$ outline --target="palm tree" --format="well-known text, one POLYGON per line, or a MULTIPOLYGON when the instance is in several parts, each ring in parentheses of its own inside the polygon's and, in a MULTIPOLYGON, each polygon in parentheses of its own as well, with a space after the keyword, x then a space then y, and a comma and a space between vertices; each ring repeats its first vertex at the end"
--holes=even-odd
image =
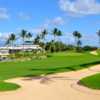
POLYGON ((14 42, 16 39, 16 35, 13 33, 11 33, 6 43, 7 44, 11 44, 11 46, 14 46, 14 42))
POLYGON ((62 35, 62 34, 61 30, 60 30, 56 28, 54 28, 52 34, 53 36, 54 34, 54 41, 53 39, 54 48, 54 52, 56 48, 55 46, 56 38, 57 37, 63 36, 62 35))
POLYGON ((73 35, 75 38, 76 45, 77 49, 80 48, 80 47, 82 43, 80 39, 82 38, 81 32, 80 34, 78 31, 74 31, 73 34, 73 35))
POLYGON ((99 47, 100 45, 100 29, 97 33, 97 34, 99 38, 99 47))
POLYGON ((46 29, 44 29, 41 34, 41 38, 44 42, 44 47, 43 47, 45 50, 45 38, 48 33, 46 29))
MULTIPOLYGON (((59 29, 57 33, 57 37, 63 36, 62 35, 62 31, 60 30, 59 29)), ((59 52, 61 50, 60 45, 61 45, 59 41, 58 44, 59 48, 59 52)))
POLYGON ((23 40, 23 52, 24 50, 24 45, 27 34, 27 31, 23 29, 20 34, 20 36, 23 40))
POLYGON ((26 34, 26 38, 28 38, 30 40, 32 38, 32 34, 30 32, 26 34))
POLYGON ((45 42, 45 37, 48 33, 46 29, 45 28, 42 32, 41 37, 45 42))
POLYGON ((32 39, 32 33, 28 32, 26 35, 27 42, 26 40, 26 42, 30 44, 32 44, 31 37, 32 39))
POLYGON ((58 33, 58 29, 56 28, 54 28, 52 34, 54 36, 54 40, 52 40, 53 42, 52 41, 53 45, 53 51, 55 51, 56 47, 56 45, 55 47, 56 37, 58 33))
POLYGON ((57 35, 58 37, 62 36, 62 31, 60 30, 58 30, 57 35))
POLYGON ((40 39, 41 39, 40 35, 37 35, 35 39, 34 40, 34 44, 39 44, 40 43, 40 39))
POLYGON ((54 43, 56 41, 56 37, 58 34, 58 29, 56 28, 54 28, 52 34, 54 37, 54 43))

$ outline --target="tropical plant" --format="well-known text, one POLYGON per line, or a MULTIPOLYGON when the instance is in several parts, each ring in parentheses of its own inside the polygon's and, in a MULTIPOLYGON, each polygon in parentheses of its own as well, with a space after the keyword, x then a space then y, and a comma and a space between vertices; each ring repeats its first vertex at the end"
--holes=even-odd
POLYGON ((57 34, 58 38, 60 36, 62 36, 62 31, 60 30, 58 30, 57 34))
POLYGON ((23 43, 23 52, 24 50, 24 45, 27 34, 27 31, 23 29, 20 34, 21 39, 22 37, 23 43))
POLYGON ((41 39, 43 40, 44 44, 43 48, 45 49, 45 38, 48 33, 48 32, 45 28, 41 33, 41 39))
POLYGON ((34 44, 38 44, 39 46, 40 40, 41 38, 39 34, 35 37, 34 42, 34 44))
POLYGON ((58 29, 56 28, 54 28, 52 34, 54 36, 54 40, 53 38, 54 42, 56 41, 56 37, 58 34, 58 29))
POLYGON ((23 29, 20 34, 20 36, 23 40, 23 46, 27 35, 27 31, 23 29))
POLYGON ((32 32, 31 34, 30 32, 26 34, 26 38, 28 38, 30 40, 32 37, 32 32))
POLYGON ((45 37, 48 33, 48 32, 45 28, 41 33, 41 37, 45 42, 45 37))
POLYGON ((12 32, 9 36, 8 40, 7 40, 6 44, 11 44, 9 45, 14 46, 14 42, 16 39, 16 35, 13 33, 12 32))
POLYGON ((80 40, 82 37, 81 33, 77 31, 74 31, 73 34, 74 38, 75 37, 76 49, 77 51, 79 49, 82 44, 81 40, 80 40))
POLYGON ((57 45, 55 45, 56 39, 56 37, 62 36, 62 34, 61 30, 57 29, 59 28, 54 28, 52 34, 54 37, 53 42, 54 48, 54 52, 56 48, 55 46, 57 45))

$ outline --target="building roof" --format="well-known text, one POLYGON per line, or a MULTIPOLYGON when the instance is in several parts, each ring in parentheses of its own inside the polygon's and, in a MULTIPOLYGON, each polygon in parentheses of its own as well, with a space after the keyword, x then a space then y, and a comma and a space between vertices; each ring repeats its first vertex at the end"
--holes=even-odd
POLYGON ((21 50, 26 49, 24 50, 28 49, 31 50, 29 49, 34 50, 41 49, 39 50, 43 49, 38 45, 20 45, 18 46, 10 46, 0 47, 0 50, 21 50))

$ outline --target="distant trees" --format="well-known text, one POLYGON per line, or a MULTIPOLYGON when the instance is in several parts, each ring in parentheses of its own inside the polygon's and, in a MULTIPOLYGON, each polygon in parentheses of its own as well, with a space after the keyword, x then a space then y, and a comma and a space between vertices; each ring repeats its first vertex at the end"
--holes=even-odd
POLYGON ((44 43, 43 47, 45 51, 45 44, 46 38, 45 38, 47 34, 48 36, 48 32, 45 28, 41 33, 41 39, 42 39, 44 43))
POLYGON ((35 37, 35 38, 33 42, 34 44, 38 44, 39 45, 40 44, 40 40, 41 38, 39 34, 35 37))
POLYGON ((53 47, 53 51, 57 50, 56 49, 56 43, 55 45, 56 41, 56 37, 58 37, 62 36, 62 31, 57 28, 54 28, 52 32, 52 34, 54 37, 53 41, 52 39, 53 47))
POLYGON ((75 32, 74 30, 73 35, 75 39, 76 47, 77 47, 76 50, 78 51, 80 47, 82 44, 81 40, 82 36, 80 32, 76 31, 75 32))
POLYGON ((42 38, 45 43, 45 38, 47 34, 48 36, 48 32, 45 28, 41 33, 41 40, 42 38))
POLYGON ((11 33, 8 38, 6 42, 7 46, 8 45, 14 46, 14 42, 16 39, 16 35, 13 33, 11 33))
POLYGON ((62 34, 61 30, 57 29, 59 28, 54 28, 52 32, 52 34, 54 37, 53 41, 54 39, 54 43, 56 41, 56 37, 58 37, 62 36, 62 34))
POLYGON ((20 34, 21 39, 22 37, 23 43, 23 48, 24 46, 25 40, 27 35, 27 31, 23 29, 20 34))
MULTIPOLYGON (((21 30, 19 39, 22 39, 23 50, 24 52, 24 45, 26 42, 30 43, 30 42, 34 44, 39 45, 44 49, 48 51, 56 52, 59 51, 68 50, 77 49, 75 50, 79 52, 80 50, 81 49, 85 51, 85 50, 89 50, 94 49, 97 47, 86 46, 82 47, 84 46, 80 46, 82 45, 82 40, 81 42, 82 35, 79 31, 75 31, 72 33, 74 38, 75 38, 75 45, 71 44, 73 45, 69 45, 65 44, 61 41, 60 40, 59 36, 60 38, 63 34, 62 31, 58 28, 53 28, 53 30, 49 32, 47 29, 42 30, 38 35, 37 33, 37 36, 33 39, 35 40, 31 40, 34 38, 32 38, 33 36, 31 32, 27 32, 29 31, 22 29, 24 30, 21 30), (48 41, 46 38, 46 36, 49 34, 53 36, 54 37, 50 40, 52 41, 48 41)), ((18 37, 13 33, 11 33, 8 38, 6 42, 6 45, 14 46, 14 42, 18 39, 15 37, 18 37)), ((99 29, 97 33, 99 40, 99 47, 100 45, 100 31, 99 29)))
POLYGON ((30 42, 31 37, 32 39, 32 35, 29 31, 26 35, 26 37, 30 42))

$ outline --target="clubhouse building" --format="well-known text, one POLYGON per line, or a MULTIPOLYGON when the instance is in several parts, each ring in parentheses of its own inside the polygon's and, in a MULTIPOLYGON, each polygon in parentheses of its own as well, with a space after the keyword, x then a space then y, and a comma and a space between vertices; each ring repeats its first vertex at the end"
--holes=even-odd
POLYGON ((41 52, 42 48, 38 45, 20 45, 18 46, 8 46, 0 47, 0 57, 6 57, 12 53, 13 53, 20 51, 24 51, 22 50, 27 51, 40 50, 41 52))

